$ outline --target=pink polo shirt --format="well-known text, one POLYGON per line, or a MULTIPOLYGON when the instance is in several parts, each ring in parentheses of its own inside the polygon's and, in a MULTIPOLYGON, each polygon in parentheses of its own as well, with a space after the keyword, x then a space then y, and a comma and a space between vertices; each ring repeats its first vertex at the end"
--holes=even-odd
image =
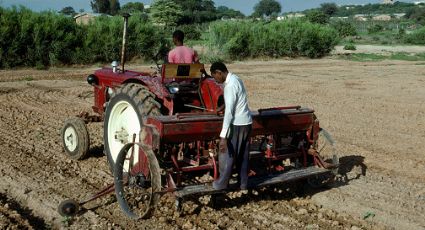
POLYGON ((178 46, 171 50, 168 55, 168 59, 169 63, 185 63, 189 64, 190 63, 194 63, 199 61, 197 54, 194 50, 185 46, 178 46))

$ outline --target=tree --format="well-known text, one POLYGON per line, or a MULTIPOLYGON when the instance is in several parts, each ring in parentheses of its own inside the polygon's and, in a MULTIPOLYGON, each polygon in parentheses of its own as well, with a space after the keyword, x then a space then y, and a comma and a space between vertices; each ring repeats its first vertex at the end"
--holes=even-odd
POLYGON ((338 8, 336 4, 334 3, 324 3, 319 6, 321 6, 320 9, 321 11, 329 16, 332 16, 337 12, 338 8))
POLYGON ((112 15, 116 15, 120 10, 120 5, 119 0, 110 0, 110 7, 109 14, 112 15))
POLYGON ((121 11, 129 13, 142 13, 144 10, 144 4, 140 2, 130 2, 122 6, 121 11))
POLYGON ((306 15, 307 20, 313 23, 323 24, 327 24, 328 23, 330 18, 329 15, 328 15, 323 12, 319 10, 311 10, 313 11, 309 11, 306 15))
POLYGON ((419 23, 420 24, 425 25, 425 8, 419 7, 421 8, 415 8, 408 11, 407 12, 405 16, 407 18, 412 19, 419 23))
POLYGON ((244 14, 239 11, 232 9, 229 8, 225 6, 218 6, 216 12, 217 10, 217 18, 244 18, 245 16, 244 14))
POLYGON ((212 21, 217 19, 216 14, 216 10, 214 5, 214 1, 210 0, 174 0, 172 1, 178 4, 182 7, 183 11, 183 15, 178 24, 187 24, 200 23, 212 21))
POLYGON ((71 16, 75 14, 76 14, 76 12, 73 7, 69 6, 65 7, 61 10, 58 12, 65 15, 69 15, 71 16))
POLYGON ((182 7, 178 4, 171 0, 155 0, 150 9, 151 19, 152 17, 153 22, 167 26, 176 26, 178 21, 180 20, 183 14, 182 7))
POLYGON ((259 0, 261 1, 254 6, 254 11, 253 15, 256 16, 269 16, 273 14, 274 13, 278 14, 280 13, 282 9, 280 3, 274 0, 259 0))
POLYGON ((119 12, 120 8, 120 5, 119 0, 91 0, 91 2, 90 2, 93 12, 97 13, 101 13, 114 15, 119 12))
POLYGON ((110 8, 110 4, 109 0, 93 0, 90 2, 93 12, 96 13, 105 13, 105 14, 109 13, 110 8))

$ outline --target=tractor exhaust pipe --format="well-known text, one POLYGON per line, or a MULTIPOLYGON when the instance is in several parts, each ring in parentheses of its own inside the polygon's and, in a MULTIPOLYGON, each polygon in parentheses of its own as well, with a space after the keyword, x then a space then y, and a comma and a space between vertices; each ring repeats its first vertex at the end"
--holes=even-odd
POLYGON ((122 15, 124 19, 124 22, 123 37, 122 44, 121 61, 121 70, 123 74, 125 71, 124 67, 125 63, 126 50, 127 40, 127 35, 128 19, 130 16, 130 14, 126 13, 125 13, 122 15))

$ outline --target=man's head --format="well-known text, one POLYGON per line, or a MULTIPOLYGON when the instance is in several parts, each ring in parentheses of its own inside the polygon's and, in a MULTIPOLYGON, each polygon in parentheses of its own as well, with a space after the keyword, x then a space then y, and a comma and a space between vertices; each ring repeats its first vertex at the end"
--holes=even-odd
POLYGON ((176 45, 183 45, 184 37, 184 32, 180 30, 177 30, 173 32, 173 43, 176 45))
POLYGON ((225 82, 228 72, 227 68, 224 63, 220 62, 216 62, 212 64, 210 68, 211 75, 217 82, 221 83, 225 82))

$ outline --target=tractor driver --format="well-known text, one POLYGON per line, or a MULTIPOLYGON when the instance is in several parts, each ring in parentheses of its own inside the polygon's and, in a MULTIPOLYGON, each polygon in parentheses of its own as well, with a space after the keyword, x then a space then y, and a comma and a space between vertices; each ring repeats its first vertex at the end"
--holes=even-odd
POLYGON ((171 63, 187 63, 185 64, 198 63, 199 59, 197 53, 192 49, 183 45, 184 37, 184 33, 180 30, 176 30, 173 34, 173 42, 176 47, 169 52, 168 57, 168 62, 171 63))
POLYGON ((224 94, 225 108, 222 129, 220 135, 219 152, 219 169, 220 175, 218 179, 212 183, 213 188, 219 190, 227 188, 230 177, 232 173, 233 164, 236 164, 236 168, 238 172, 238 181, 241 190, 247 190, 248 174, 249 140, 252 124, 252 119, 248 104, 246 91, 242 80, 236 75, 228 71, 226 65, 220 62, 216 62, 210 67, 211 75, 218 83, 224 83, 224 94))

